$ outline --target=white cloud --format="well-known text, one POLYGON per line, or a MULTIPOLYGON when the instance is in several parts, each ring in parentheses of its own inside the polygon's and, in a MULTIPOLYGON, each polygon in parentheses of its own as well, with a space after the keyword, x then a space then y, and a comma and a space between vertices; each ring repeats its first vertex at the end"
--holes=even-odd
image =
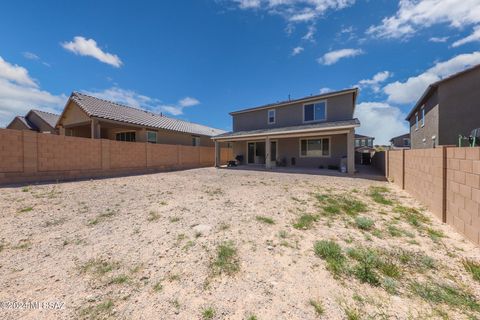
POLYGON ((92 39, 87 39, 80 36, 76 36, 73 41, 65 42, 61 44, 63 48, 74 53, 78 55, 85 56, 89 56, 94 58, 102 62, 113 66, 117 68, 123 64, 119 57, 117 55, 105 52, 97 46, 97 42, 92 39))
POLYGON ((299 54, 304 51, 304 48, 300 46, 296 47, 292 50, 292 51, 291 55, 294 56, 298 55, 299 54))
POLYGON ((473 33, 466 37, 456 41, 452 44, 452 47, 457 47, 468 43, 480 41, 480 26, 476 26, 478 27, 475 27, 473 33))
POLYGON ((480 51, 479 51, 468 54, 461 54, 456 56, 449 60, 437 63, 432 67, 421 74, 409 78, 404 82, 397 81, 389 84, 384 87, 384 91, 388 96, 388 101, 394 103, 399 103, 404 104, 416 102, 428 86, 428 85, 454 73, 459 72, 467 68, 480 63, 480 51))
POLYGON ((4 60, 1 56, 0 58, 0 77, 7 81, 14 82, 19 85, 22 85, 32 87, 38 87, 36 81, 30 77, 27 70, 23 67, 17 65, 13 65, 4 60))
POLYGON ((360 55, 364 53, 363 50, 359 49, 342 49, 340 50, 330 51, 317 60, 319 64, 328 65, 332 65, 336 63, 341 59, 345 58, 354 57, 360 55))
POLYGON ((20 66, 11 64, 0 57, 0 126, 6 126, 16 115, 24 115, 32 108, 52 112, 59 112, 68 98, 64 95, 54 95, 46 91, 39 88, 38 82, 31 78, 26 68, 20 66))
POLYGON ((23 52, 22 54, 26 59, 33 60, 39 60, 40 58, 39 56, 34 53, 30 52, 23 52))
POLYGON ((333 90, 327 87, 323 87, 325 88, 322 88, 319 90, 320 94, 323 94, 333 91, 333 90))
POLYGON ((368 34, 383 38, 399 38, 408 37, 414 35, 417 30, 431 26, 435 24, 442 24, 446 23, 455 28, 459 28, 480 23, 480 0, 400 0, 398 10, 394 16, 387 17, 382 20, 382 23, 376 26, 371 26, 367 31, 368 34))
POLYGON ((448 41, 449 37, 447 36, 443 37, 432 37, 428 40, 431 42, 438 43, 446 43, 444 42, 448 41))
POLYGON ((388 71, 381 71, 383 72, 379 72, 376 74, 370 79, 368 79, 360 80, 356 86, 360 87, 361 88, 370 88, 375 92, 379 92, 380 90, 380 84, 384 82, 393 75, 392 74, 392 73, 388 71))
POLYGON ((182 107, 187 107, 194 106, 200 104, 199 100, 196 99, 191 97, 185 97, 179 101, 179 105, 182 107))
POLYGON ((377 102, 363 102, 356 105, 355 116, 360 120, 361 124, 360 128, 357 130, 357 133, 375 137, 374 144, 389 144, 389 140, 393 137, 409 132, 409 128, 407 122, 404 120, 406 115, 398 108, 385 103, 377 102))
POLYGON ((249 9, 258 10, 262 10, 270 14, 282 16, 286 21, 294 23, 308 22, 316 19, 320 17, 330 10, 340 10, 352 6, 355 2, 355 0, 224 0, 227 2, 232 2, 241 9, 245 10, 249 9))
POLYGON ((191 97, 186 97, 178 101, 178 103, 169 105, 163 104, 161 100, 155 98, 140 94, 132 90, 128 90, 117 87, 113 87, 100 91, 86 91, 87 94, 100 98, 108 100, 127 105, 128 106, 160 113, 161 112, 170 114, 175 116, 182 115, 185 108, 200 104, 200 101, 191 97))
POLYGON ((316 32, 316 28, 315 25, 310 25, 307 30, 307 33, 301 38, 304 40, 314 42, 314 37, 316 32))

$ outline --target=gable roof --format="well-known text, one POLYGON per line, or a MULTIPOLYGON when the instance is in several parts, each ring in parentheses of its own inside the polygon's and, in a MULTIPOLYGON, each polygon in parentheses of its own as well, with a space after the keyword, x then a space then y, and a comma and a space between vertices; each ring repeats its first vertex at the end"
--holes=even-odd
POLYGON ((33 130, 38 130, 34 124, 29 121, 23 116, 17 116, 5 127, 7 128, 11 125, 12 125, 15 120, 18 120, 24 124, 28 129, 33 130))
POLYGON ((172 118, 162 115, 124 105, 95 97, 78 92, 73 92, 68 100, 74 102, 90 117, 111 120, 143 126, 199 135, 209 136, 213 136, 224 133, 225 131, 190 122, 172 118))
POLYGON ((50 126, 53 128, 55 128, 56 124, 58 121, 60 117, 60 115, 55 114, 48 112, 37 110, 32 109, 27 113, 26 118, 28 119, 29 114, 32 113, 36 114, 39 117, 50 126))
POLYGON ((337 91, 316 95, 314 95, 292 100, 287 100, 279 102, 264 105, 251 108, 244 109, 232 112, 229 113, 232 115, 265 109, 290 105, 303 102, 307 102, 317 100, 323 98, 327 98, 340 95, 352 93, 354 94, 354 109, 355 107, 355 101, 358 94, 358 88, 352 88, 348 89, 337 91))
POLYGON ((480 64, 478 64, 459 72, 453 74, 429 85, 415 105, 412 109, 407 116, 405 120, 409 121, 412 116, 417 109, 427 100, 439 86, 441 84, 447 81, 454 79, 463 75, 466 73, 479 69, 480 69, 480 64))

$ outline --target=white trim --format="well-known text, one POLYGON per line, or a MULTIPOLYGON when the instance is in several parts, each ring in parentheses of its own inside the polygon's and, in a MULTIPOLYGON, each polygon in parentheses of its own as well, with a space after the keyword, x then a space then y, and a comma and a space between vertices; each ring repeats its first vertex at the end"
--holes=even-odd
POLYGON ((425 109, 423 105, 421 108, 421 127, 424 127, 425 125, 425 109))
MULTIPOLYGON (((330 158, 331 156, 331 146, 332 148, 331 140, 331 136, 320 136, 316 137, 300 138, 299 139, 299 157, 302 158, 330 158), (301 148, 302 140, 317 140, 320 139, 328 139, 329 143, 328 155, 314 156, 308 156, 308 141, 307 144, 307 155, 303 156, 301 150, 302 152, 301 148)), ((323 141, 322 143, 322 154, 323 152, 323 141)))
MULTIPOLYGON (((332 131, 348 129, 352 129, 360 126, 357 124, 352 125, 333 127, 317 128, 286 131, 282 131, 269 133, 268 132, 252 134, 241 135, 221 137, 212 137, 211 140, 222 140, 235 141, 239 139, 245 140, 246 138, 255 137, 266 137, 266 136, 282 138, 287 136, 288 135, 306 133, 311 133, 323 131, 332 131), (283 137, 282 135, 287 135, 283 137)), ((338 132, 339 135, 346 132, 338 132)), ((337 134, 334 132, 332 132, 332 134, 337 134)))
POLYGON ((418 112, 416 112, 415 115, 415 130, 418 130, 419 128, 419 121, 418 112))
POLYGON ((276 122, 276 109, 268 109, 267 112, 267 124, 275 124, 276 122), (273 111, 273 117, 274 121, 272 122, 270 122, 270 114, 269 116, 270 111, 273 111))
POLYGON ((327 111, 328 110, 328 106, 327 101, 329 100, 317 100, 319 101, 314 101, 306 103, 305 102, 302 106, 303 119, 302 117, 303 123, 325 122, 328 118, 327 111), (315 119, 315 104, 319 104, 317 103, 324 103, 325 105, 325 115, 324 119, 318 120, 319 119, 315 119), (308 105, 313 105, 313 120, 305 120, 305 106, 307 106, 308 105))

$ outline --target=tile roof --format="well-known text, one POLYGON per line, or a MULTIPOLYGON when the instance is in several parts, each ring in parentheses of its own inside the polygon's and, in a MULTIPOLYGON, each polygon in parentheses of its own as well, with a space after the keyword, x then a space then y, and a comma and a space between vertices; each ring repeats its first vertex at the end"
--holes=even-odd
POLYGON ((355 134, 355 139, 370 138, 374 139, 374 137, 368 136, 357 134, 355 134))
POLYGON ((359 119, 354 119, 338 121, 325 122, 295 126, 284 127, 263 129, 244 131, 229 132, 215 136, 214 138, 232 138, 245 136, 260 135, 264 134, 266 135, 281 134, 285 134, 291 132, 308 130, 315 131, 317 128, 320 132, 322 130, 333 129, 333 130, 344 127, 356 127, 360 125, 359 119))
POLYGON ((149 127, 199 135, 209 136, 213 136, 224 133, 225 131, 190 122, 172 118, 159 114, 127 106, 110 101, 91 96, 77 92, 73 92, 70 99, 79 105, 89 116, 122 122, 149 127))
MULTIPOLYGON (((49 125, 53 128, 55 128, 56 124, 58 121, 60 117, 60 115, 55 114, 48 112, 37 110, 31 110, 29 113, 31 112, 36 114, 37 115, 49 125)), ((27 117, 28 119, 28 115, 27 113, 27 117)))
POLYGON ((395 140, 393 139, 406 138, 410 138, 410 133, 406 133, 406 134, 401 135, 391 138, 390 141, 395 140))

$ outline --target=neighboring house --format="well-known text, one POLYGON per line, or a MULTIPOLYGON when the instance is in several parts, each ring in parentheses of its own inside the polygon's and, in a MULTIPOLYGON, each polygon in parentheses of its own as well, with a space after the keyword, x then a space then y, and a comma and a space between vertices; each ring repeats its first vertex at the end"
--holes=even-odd
POLYGON ((450 76, 432 84, 428 87, 406 118, 410 125, 411 149, 423 148, 429 148, 441 145, 458 145, 459 135, 469 136, 472 130, 480 127, 480 65, 475 66, 450 76))
POLYGON ((358 89, 354 88, 335 92, 276 103, 229 113, 233 119, 233 131, 213 137, 216 143, 216 163, 219 164, 219 153, 218 142, 229 142, 233 144, 233 154, 243 159, 242 164, 261 164, 268 168, 275 166, 291 166, 315 168, 332 166, 340 167, 342 160, 349 173, 354 173, 355 168, 354 159, 354 142, 355 128, 361 125, 358 119, 353 118, 358 89))
POLYGON ((48 112, 36 110, 31 110, 24 116, 18 116, 14 118, 10 124, 6 127, 7 129, 26 130, 30 130, 39 132, 44 133, 52 133, 54 134, 58 132, 55 128, 56 123, 59 119, 59 115, 48 112))
POLYGON ((373 147, 373 142, 375 138, 358 134, 355 134, 355 148, 366 147, 374 148, 373 147))
POLYGON ((405 149, 410 148, 411 144, 410 139, 410 134, 408 133, 390 139, 391 147, 393 149, 405 149))
POLYGON ((355 134, 355 162, 358 164, 371 164, 371 159, 375 153, 375 149, 373 143, 375 138, 373 137, 357 134, 355 134))
POLYGON ((211 137, 225 132, 225 131, 173 118, 143 110, 123 105, 77 92, 73 92, 68 100, 64 109, 57 123, 57 127, 61 135, 91 138, 98 138, 123 141, 186 145, 193 146, 214 146, 211 137))

